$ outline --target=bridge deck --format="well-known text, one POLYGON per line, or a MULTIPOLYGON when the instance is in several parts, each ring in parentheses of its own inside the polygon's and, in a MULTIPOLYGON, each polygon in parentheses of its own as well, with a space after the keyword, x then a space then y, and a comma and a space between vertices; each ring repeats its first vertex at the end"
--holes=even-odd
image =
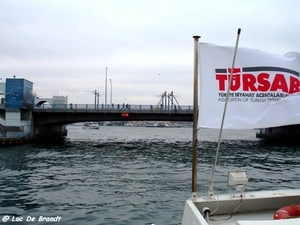
POLYGON ((119 106, 115 107, 109 106, 101 108, 97 107, 94 105, 72 105, 71 107, 66 105, 60 105, 60 107, 57 106, 52 108, 37 108, 33 109, 33 115, 36 126, 52 124, 67 124, 79 122, 98 121, 192 121, 193 110, 190 106, 176 107, 169 107, 168 109, 156 108, 151 106, 133 105, 124 108, 119 106))

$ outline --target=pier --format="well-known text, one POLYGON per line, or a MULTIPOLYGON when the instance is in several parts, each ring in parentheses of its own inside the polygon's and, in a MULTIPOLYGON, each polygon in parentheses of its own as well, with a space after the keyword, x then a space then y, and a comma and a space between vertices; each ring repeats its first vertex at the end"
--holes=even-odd
POLYGON ((300 125, 298 124, 296 125, 290 125, 278 127, 260 129, 258 133, 257 131, 256 137, 268 143, 273 143, 292 144, 299 144, 300 142, 300 138, 299 140, 300 134, 300 125))

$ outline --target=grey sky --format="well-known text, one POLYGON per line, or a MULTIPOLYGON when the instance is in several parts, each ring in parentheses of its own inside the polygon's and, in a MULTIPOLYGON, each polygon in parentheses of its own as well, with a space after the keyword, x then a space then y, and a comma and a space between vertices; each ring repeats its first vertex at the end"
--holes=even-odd
POLYGON ((169 92, 173 91, 181 105, 192 105, 193 53, 193 35, 202 35, 201 42, 209 42, 219 45, 234 46, 237 28, 242 28, 239 46, 254 48, 282 55, 290 51, 300 52, 300 22, 298 18, 300 7, 300 1, 296 0, 214 0, 188 0, 184 1, 174 0, 75 0, 0 0, 0 76, 3 80, 14 76, 31 80, 34 84, 34 91, 41 97, 51 97, 55 95, 69 96, 69 103, 94 103, 94 89, 100 92, 100 101, 104 102, 105 75, 106 67, 108 68, 107 99, 110 103, 110 88, 112 79, 113 103, 146 104, 156 104, 159 100, 158 96, 165 91, 169 92))

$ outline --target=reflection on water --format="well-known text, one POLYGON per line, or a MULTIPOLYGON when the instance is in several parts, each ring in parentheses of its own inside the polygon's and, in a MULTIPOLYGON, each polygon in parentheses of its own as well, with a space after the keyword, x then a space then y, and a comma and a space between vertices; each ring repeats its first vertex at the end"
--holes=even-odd
MULTIPOLYGON (((185 199, 190 197, 191 181, 191 128, 147 128, 103 127, 99 130, 84 130, 80 127, 70 126, 68 136, 63 144, 51 145, 45 144, 5 147, 0 150, 0 176, 1 200, 0 205, 1 215, 36 216, 61 216, 62 220, 58 224, 180 224, 185 199)), ((229 170, 247 170, 250 179, 246 190, 252 190, 286 188, 296 188, 300 185, 299 172, 299 152, 296 146, 275 146, 265 145, 256 140, 254 131, 245 131, 241 132, 229 131, 224 133, 224 140, 221 146, 215 180, 215 192, 221 193, 227 190, 227 174, 229 170)), ((199 142, 198 189, 200 193, 207 193, 216 147, 217 131, 205 129, 199 131, 199 142)))

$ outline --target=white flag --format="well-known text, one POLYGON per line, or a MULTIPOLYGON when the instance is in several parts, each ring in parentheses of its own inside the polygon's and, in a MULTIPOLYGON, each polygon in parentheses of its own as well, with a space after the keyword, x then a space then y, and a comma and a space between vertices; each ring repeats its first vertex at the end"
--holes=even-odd
MULTIPOLYGON (((293 52, 288 53, 283 56, 272 54, 254 49, 238 48, 233 74, 224 125, 224 129, 245 129, 264 128, 295 124, 300 124, 300 53, 293 52)), ((199 127, 210 128, 220 128, 224 107, 234 51, 234 47, 223 47, 205 43, 199 43, 199 64, 200 86, 199 111, 199 127)))

